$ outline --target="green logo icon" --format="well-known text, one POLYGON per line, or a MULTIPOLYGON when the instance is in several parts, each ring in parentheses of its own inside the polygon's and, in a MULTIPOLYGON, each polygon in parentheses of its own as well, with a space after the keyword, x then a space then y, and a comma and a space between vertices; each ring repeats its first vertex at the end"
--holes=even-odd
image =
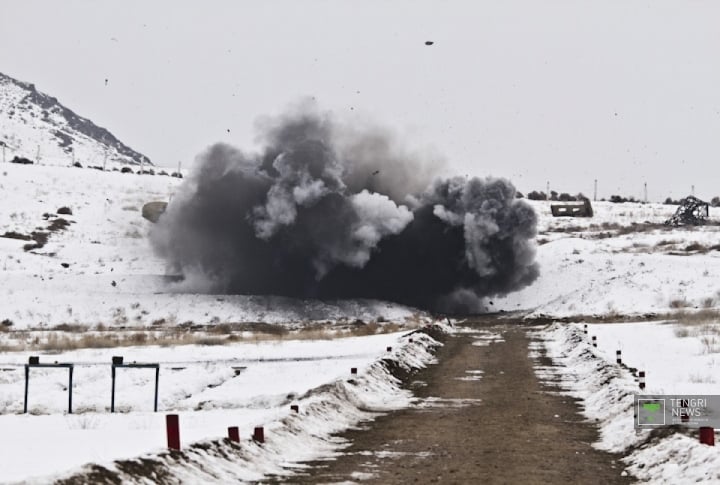
POLYGON ((638 400, 638 424, 651 426, 654 425, 664 425, 665 423, 664 400, 652 399, 654 400, 638 400))

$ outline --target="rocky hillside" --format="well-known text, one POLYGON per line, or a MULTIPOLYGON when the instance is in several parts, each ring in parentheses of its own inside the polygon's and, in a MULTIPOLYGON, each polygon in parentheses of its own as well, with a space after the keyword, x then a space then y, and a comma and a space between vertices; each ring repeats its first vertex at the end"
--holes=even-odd
POLYGON ((33 84, 22 82, 0 73, 0 148, 4 145, 6 161, 18 156, 45 164, 68 165, 77 162, 83 165, 124 164, 140 165, 144 157, 146 163, 150 163, 147 157, 124 144, 106 129, 98 126, 64 106, 55 98, 37 90, 33 84))

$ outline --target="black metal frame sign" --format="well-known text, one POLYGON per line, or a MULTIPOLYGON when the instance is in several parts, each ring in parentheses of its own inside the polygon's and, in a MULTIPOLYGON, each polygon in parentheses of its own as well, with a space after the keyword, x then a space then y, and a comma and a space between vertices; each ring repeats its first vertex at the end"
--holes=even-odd
POLYGON ((68 397, 68 413, 72 415, 72 388, 74 364, 70 363, 39 363, 39 357, 31 356, 28 363, 24 365, 25 371, 25 381, 24 404, 24 408, 23 413, 26 414, 28 409, 28 400, 30 368, 67 368, 69 372, 68 397))
POLYGON ((158 399, 159 377, 160 363, 123 363, 123 357, 119 356, 115 356, 112 358, 111 371, 112 380, 111 397, 111 413, 115 413, 115 392, 116 368, 146 368, 155 369, 155 379, 154 402, 154 412, 157 412, 158 408, 158 399))

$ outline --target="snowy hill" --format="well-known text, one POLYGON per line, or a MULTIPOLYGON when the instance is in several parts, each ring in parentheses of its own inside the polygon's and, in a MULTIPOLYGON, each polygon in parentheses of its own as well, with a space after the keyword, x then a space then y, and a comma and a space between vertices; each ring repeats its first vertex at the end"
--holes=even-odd
POLYGON ((75 162, 85 165, 102 166, 106 161, 109 167, 118 164, 127 164, 140 165, 144 157, 146 163, 151 163, 144 155, 135 151, 123 143, 107 130, 96 125, 91 121, 78 115, 63 105, 55 98, 37 90, 33 84, 22 82, 0 73, 0 146, 5 145, 4 154, 8 161, 16 156, 51 165, 69 165, 75 162))

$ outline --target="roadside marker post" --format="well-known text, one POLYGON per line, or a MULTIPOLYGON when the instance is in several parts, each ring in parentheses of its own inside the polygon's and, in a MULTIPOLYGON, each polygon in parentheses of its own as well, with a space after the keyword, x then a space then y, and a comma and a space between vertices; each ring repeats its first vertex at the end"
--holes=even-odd
POLYGON ((622 365, 622 359, 621 350, 617 350, 616 353, 616 362, 618 365, 622 365))
POLYGON ((714 446, 714 427, 700 427, 700 435, 699 437, 700 443, 711 446, 714 446))
POLYGON ((255 427, 254 430, 252 438, 255 442, 262 443, 264 443, 265 439, 264 432, 264 428, 262 427, 255 427))
POLYGON ((234 427, 228 427, 228 436, 229 440, 238 443, 240 442, 239 432, 239 428, 236 426, 232 426, 234 427))
POLYGON ((639 388, 641 389, 645 389, 646 385, 645 378, 645 371, 639 371, 638 375, 639 379, 639 388))
POLYGON ((592 336, 592 346, 595 348, 597 348, 597 338, 596 336, 592 336))
POLYGON ((166 421, 167 443, 169 449, 176 450, 180 450, 179 418, 177 414, 167 414, 166 417, 166 421))

